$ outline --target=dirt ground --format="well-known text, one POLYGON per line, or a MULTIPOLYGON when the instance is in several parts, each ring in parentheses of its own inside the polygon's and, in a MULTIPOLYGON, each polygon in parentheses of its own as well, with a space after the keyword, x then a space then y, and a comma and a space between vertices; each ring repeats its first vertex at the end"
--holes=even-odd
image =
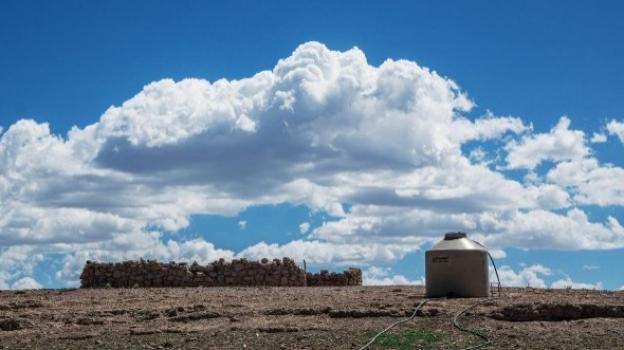
MULTIPOLYGON (((359 349, 377 331, 411 313, 414 307, 423 299, 423 287, 396 286, 392 287, 268 287, 112 289, 43 290, 22 292, 0 291, 0 349, 271 349, 359 349)), ((574 290, 504 289, 501 298, 485 301, 459 320, 461 324, 486 334, 494 342, 485 349, 624 349, 624 292, 574 290)), ((480 299, 430 299, 414 319, 401 325, 372 345, 369 349, 458 349, 478 344, 482 341, 476 336, 460 332, 452 326, 451 320, 457 312, 475 303, 480 299)))

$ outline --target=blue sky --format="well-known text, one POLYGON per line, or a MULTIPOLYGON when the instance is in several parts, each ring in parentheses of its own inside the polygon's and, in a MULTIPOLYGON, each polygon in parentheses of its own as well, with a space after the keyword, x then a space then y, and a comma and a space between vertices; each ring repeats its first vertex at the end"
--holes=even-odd
POLYGON ((624 256, 623 208, 624 90, 623 6, 617 2, 367 2, 152 2, 4 1, 0 6, 0 138, 0 255, 0 289, 28 285, 55 287, 73 284, 85 258, 122 259, 149 256, 162 259, 207 259, 237 255, 288 254, 311 261, 312 269, 358 265, 367 270, 370 283, 417 282, 422 278, 422 251, 446 230, 467 230, 496 250, 509 284, 585 284, 613 289, 624 287, 624 277, 613 272, 624 256), (231 82, 271 70, 271 82, 260 79, 242 89, 231 82), (296 70, 311 58, 319 68, 296 70), (201 82, 180 84, 184 78, 197 78, 201 82), (453 172, 463 173, 465 178, 444 177, 453 172), (209 84, 224 78, 223 86, 209 84))

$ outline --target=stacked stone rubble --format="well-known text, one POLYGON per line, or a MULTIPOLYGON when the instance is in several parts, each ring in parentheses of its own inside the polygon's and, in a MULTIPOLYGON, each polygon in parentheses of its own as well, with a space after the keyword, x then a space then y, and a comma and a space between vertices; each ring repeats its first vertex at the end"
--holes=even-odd
POLYGON ((362 273, 360 269, 356 268, 350 268, 342 273, 328 272, 327 270, 323 270, 318 273, 307 273, 306 279, 308 286, 345 286, 362 285, 362 273))
POLYGON ((206 265, 201 265, 196 262, 191 264, 174 262, 162 263, 151 260, 129 261, 113 263, 100 263, 87 261, 80 278, 82 288, 92 288, 111 287, 115 288, 132 287, 192 287, 203 286, 207 287, 216 286, 292 286, 351 285, 361 285, 361 271, 357 269, 350 269, 341 274, 323 272, 316 274, 306 274, 292 259, 285 258, 271 260, 265 259, 258 261, 249 261, 245 259, 235 259, 229 262, 222 259, 206 265))

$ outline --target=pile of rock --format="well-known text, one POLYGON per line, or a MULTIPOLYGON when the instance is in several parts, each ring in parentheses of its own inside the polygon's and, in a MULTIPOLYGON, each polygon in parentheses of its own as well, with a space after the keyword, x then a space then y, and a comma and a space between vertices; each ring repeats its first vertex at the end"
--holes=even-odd
POLYGON ((323 270, 318 273, 307 273, 306 279, 308 286, 345 286, 362 285, 362 271, 357 268, 350 268, 342 273, 328 272, 327 270, 323 270))
POLYGON ((100 263, 87 261, 80 278, 82 288, 121 287, 155 287, 240 286, 327 286, 362 285, 361 270, 352 268, 342 273, 329 273, 325 271, 316 274, 306 273, 290 258, 272 260, 264 259, 257 261, 249 261, 245 259, 235 259, 229 262, 222 259, 206 265, 201 265, 196 262, 191 264, 174 262, 162 263, 151 260, 128 261, 113 263, 100 263))

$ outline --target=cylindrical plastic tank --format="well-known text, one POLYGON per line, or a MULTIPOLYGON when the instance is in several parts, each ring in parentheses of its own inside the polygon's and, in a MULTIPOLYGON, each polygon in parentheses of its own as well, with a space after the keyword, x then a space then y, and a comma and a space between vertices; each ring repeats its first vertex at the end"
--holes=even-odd
POLYGON ((425 256, 426 282, 426 297, 487 297, 490 293, 488 262, 488 252, 483 246, 467 238, 466 233, 447 233, 443 240, 439 242, 426 251, 425 256))

